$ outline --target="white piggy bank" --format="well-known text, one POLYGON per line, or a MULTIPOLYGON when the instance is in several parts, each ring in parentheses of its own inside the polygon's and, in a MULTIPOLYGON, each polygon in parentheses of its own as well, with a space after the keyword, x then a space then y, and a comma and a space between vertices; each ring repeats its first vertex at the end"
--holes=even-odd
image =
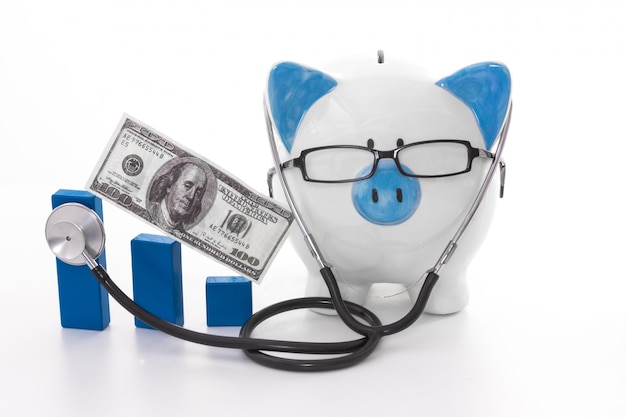
MULTIPOLYGON (((510 101, 510 75, 505 65, 490 62, 472 65, 440 80, 430 79, 411 66, 373 61, 365 63, 354 62, 327 68, 323 72, 288 62, 277 64, 270 72, 266 94, 270 117, 278 134, 284 174, 293 194, 294 202, 325 258, 332 266, 345 299, 362 304, 374 284, 398 284, 415 300, 420 290, 424 273, 434 266, 464 218, 476 196, 492 160, 491 150, 505 122, 510 101)), ((498 184, 492 186, 450 260, 440 271, 440 278, 426 307, 426 313, 445 314, 461 311, 469 301, 466 270, 486 235, 497 196, 498 184)), ((307 295, 328 295, 316 263, 304 241, 296 233, 291 240, 309 272, 307 295)), ((277 198, 284 198, 277 180, 273 179, 277 198)))

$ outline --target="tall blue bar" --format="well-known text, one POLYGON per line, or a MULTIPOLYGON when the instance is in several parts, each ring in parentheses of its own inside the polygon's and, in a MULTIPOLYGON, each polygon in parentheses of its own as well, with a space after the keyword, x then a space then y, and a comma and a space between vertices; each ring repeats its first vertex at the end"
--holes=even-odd
MULTIPOLYGON (((110 315, 108 293, 93 276, 88 266, 75 266, 67 264, 57 259, 57 274, 61 323, 62 327, 92 330, 104 330, 110 322, 110 315)), ((52 207, 55 208, 66 203, 80 203, 95 211, 102 220, 103 216, 102 200, 87 191, 60 189, 52 197, 52 207)), ((97 260, 106 269, 106 259, 104 250, 97 260)))
MULTIPOLYGON (((173 239, 165 236, 146 234, 140 234, 131 241, 133 288, 133 294, 135 302, 151 313, 162 319, 181 326, 184 322, 181 253, 181 244, 173 239)), ((153 328, 144 322, 135 317, 135 326, 143 328, 153 328)))

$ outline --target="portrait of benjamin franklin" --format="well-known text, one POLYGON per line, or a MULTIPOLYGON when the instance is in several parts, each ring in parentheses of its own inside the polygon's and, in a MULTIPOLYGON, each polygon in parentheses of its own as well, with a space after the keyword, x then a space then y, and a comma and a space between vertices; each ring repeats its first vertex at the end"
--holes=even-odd
POLYGON ((217 181, 210 166, 205 162, 197 158, 191 157, 180 157, 172 160, 159 169, 152 180, 148 192, 148 210, 153 222, 166 231, 185 231, 199 222, 209 210, 214 202, 217 190, 217 181))

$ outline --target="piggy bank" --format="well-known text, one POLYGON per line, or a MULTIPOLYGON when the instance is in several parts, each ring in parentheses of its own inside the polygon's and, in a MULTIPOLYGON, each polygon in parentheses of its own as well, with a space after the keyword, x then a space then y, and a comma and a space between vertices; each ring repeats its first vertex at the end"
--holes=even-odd
MULTIPOLYGON (((299 213, 334 272, 345 300, 363 304, 374 286, 384 284, 382 295, 408 294, 414 301, 418 295, 426 271, 433 267, 462 222, 476 197, 494 157, 493 151, 509 115, 511 82, 508 69, 502 64, 491 62, 469 65, 448 76, 431 78, 416 67, 405 64, 373 60, 369 62, 345 62, 317 69, 290 62, 278 63, 269 73, 266 95, 268 114, 276 133, 282 170, 299 213)), ((431 295, 425 311, 436 314, 453 313, 464 309, 469 299, 466 271, 487 233, 497 199, 498 183, 494 180, 449 262, 440 270, 438 283, 431 295)), ((328 294, 316 263, 304 241, 294 232, 292 243, 308 270, 307 295, 320 296, 328 294)), ((276 198, 285 199, 274 175, 273 187, 276 198)))

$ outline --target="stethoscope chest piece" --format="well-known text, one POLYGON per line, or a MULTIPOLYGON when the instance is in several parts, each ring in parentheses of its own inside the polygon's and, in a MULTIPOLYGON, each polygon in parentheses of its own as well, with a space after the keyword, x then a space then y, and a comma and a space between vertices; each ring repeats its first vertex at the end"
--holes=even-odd
POLYGON ((100 218, 95 212, 82 204, 74 203, 67 203, 57 207, 50 215, 46 223, 46 238, 50 248, 57 258, 68 264, 80 266, 88 263, 88 259, 95 259, 103 252, 105 241, 104 227, 100 218))

